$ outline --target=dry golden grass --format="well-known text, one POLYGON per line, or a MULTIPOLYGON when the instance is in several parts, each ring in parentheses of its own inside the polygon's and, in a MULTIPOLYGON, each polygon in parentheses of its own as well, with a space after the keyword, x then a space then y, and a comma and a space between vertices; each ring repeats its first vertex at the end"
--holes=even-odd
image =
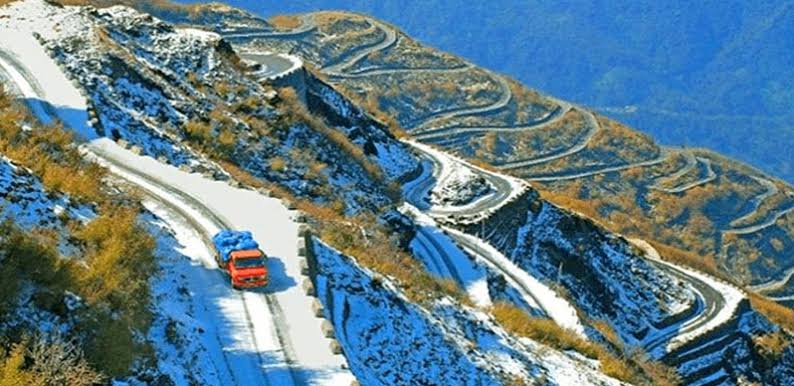
POLYGON ((794 310, 752 292, 748 292, 750 301, 753 308, 765 316, 773 322, 786 329, 790 332, 794 334, 794 310))
POLYGON ((0 352, 0 359, 0 386, 20 386, 24 385, 39 386, 44 386, 44 380, 40 379, 26 364, 26 360, 25 355, 28 348, 22 344, 14 344, 7 354, 0 352))
MULTIPOLYGON (((603 347, 581 339, 573 332, 562 328, 552 321, 547 319, 532 317, 522 310, 510 304, 504 303, 495 303, 491 309, 491 313, 499 324, 511 333, 538 341, 561 350, 574 350, 590 358, 597 359, 600 364, 600 369, 604 374, 625 382, 636 384, 648 384, 670 386, 679 384, 680 380, 674 370, 660 363, 648 360, 646 356, 636 351, 628 356, 617 356, 603 347)), ((611 327, 607 328, 608 324, 601 323, 601 327, 618 343, 617 335, 611 327)))
POLYGON ((367 158, 362 149, 350 141, 345 134, 330 127, 323 121, 309 112, 306 108, 298 99, 295 90, 291 88, 283 88, 279 90, 279 95, 288 107, 287 112, 295 117, 299 121, 305 123, 336 145, 360 165, 374 181, 384 181, 383 173, 380 168, 367 158))
POLYGON ((267 18, 267 22, 274 27, 279 30, 290 30, 298 28, 301 24, 300 19, 293 15, 275 15, 268 19, 267 18))
POLYGON ((133 337, 134 331, 146 331, 151 319, 148 281, 154 270, 154 240, 138 223, 140 208, 131 203, 132 196, 110 195, 102 184, 107 172, 96 164, 85 161, 77 149, 73 134, 59 126, 41 126, 35 123, 23 107, 15 104, 0 90, 0 153, 26 167, 39 177, 47 190, 67 194, 77 201, 95 204, 98 217, 86 224, 74 222, 67 225, 72 240, 83 247, 79 261, 62 259, 55 248, 57 238, 42 232, 24 232, 7 226, 2 229, 3 239, 11 244, 0 243, 0 254, 6 257, 0 273, 2 298, 13 292, 12 278, 26 278, 37 283, 51 293, 62 293, 66 290, 76 293, 89 305, 85 319, 94 322, 82 335, 90 348, 85 350, 93 366, 111 375, 126 375, 130 364, 142 356, 142 346, 133 337), (28 123, 33 129, 26 131, 21 129, 22 123, 28 123), (26 263, 32 259, 37 262, 33 267, 26 263), (118 313, 112 319, 109 313, 118 313), (24 264, 14 264, 15 260, 24 264))
POLYGON ((763 335, 754 337, 753 341, 760 354, 766 358, 771 362, 775 362, 779 359, 786 349, 790 347, 792 343, 791 338, 782 332, 774 332, 763 335))
POLYGON ((625 345, 623 341, 609 322, 604 320, 592 320, 589 324, 599 331, 603 337, 615 347, 622 351, 625 345))
MULTIPOLYGON (((541 198, 559 207, 567 209, 592 219, 596 223, 607 229, 602 220, 603 218, 597 210, 604 202, 600 200, 585 200, 578 198, 581 185, 581 183, 575 182, 562 191, 556 191, 549 188, 545 185, 541 183, 533 183, 533 187, 537 190, 541 198)), ((608 219, 603 221, 610 221, 608 219)))
POLYGON ((707 255, 703 256, 690 252, 682 250, 654 240, 648 240, 654 248, 658 251, 662 258, 668 261, 685 266, 691 267, 727 281, 731 282, 734 281, 718 268, 717 263, 712 255, 707 255))
POLYGON ((285 160, 283 158, 279 157, 275 157, 270 160, 270 169, 273 171, 278 172, 282 172, 287 169, 286 168, 287 164, 285 160))
POLYGON ((562 328, 553 321, 549 319, 532 317, 523 310, 513 305, 505 303, 495 303, 491 309, 491 313, 494 317, 506 330, 518 335, 532 339, 562 350, 575 350, 590 358, 598 358, 598 352, 595 346, 580 338, 573 332, 562 328))
POLYGON ((329 24, 342 20, 363 21, 366 19, 363 16, 353 13, 341 11, 323 11, 314 14, 314 18, 318 25, 322 25, 329 24))
POLYGON ((74 139, 72 132, 63 129, 61 125, 45 126, 34 125, 34 130, 24 132, 21 128, 24 121, 28 120, 24 108, 12 102, 0 86, 0 153, 31 170, 37 175, 48 190, 63 192, 81 202, 102 202, 106 198, 102 191, 101 181, 106 175, 106 171, 95 164, 86 162, 73 145, 74 139))

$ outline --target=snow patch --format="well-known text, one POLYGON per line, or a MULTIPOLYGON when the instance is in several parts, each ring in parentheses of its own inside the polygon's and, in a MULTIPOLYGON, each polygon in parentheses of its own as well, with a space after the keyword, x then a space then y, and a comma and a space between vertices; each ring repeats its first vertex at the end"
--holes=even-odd
POLYGON ((476 250, 468 249, 474 256, 478 256, 485 263, 493 266, 499 271, 506 271, 510 274, 505 276, 508 281, 518 281, 514 286, 528 289, 532 295, 530 299, 524 299, 528 302, 534 302, 553 320, 560 326, 573 332, 586 339, 585 328, 579 319, 575 308, 566 300, 560 296, 553 290, 516 265, 490 244, 480 239, 451 228, 445 228, 446 232, 460 238, 468 240, 477 246, 476 250))
POLYGON ((492 303, 487 282, 487 275, 485 271, 471 260, 448 236, 443 233, 434 220, 406 202, 400 210, 414 218, 418 227, 417 235, 411 242, 411 247, 415 255, 422 259, 429 271, 440 277, 445 277, 453 279, 463 287, 471 299, 477 306, 486 307, 492 303))

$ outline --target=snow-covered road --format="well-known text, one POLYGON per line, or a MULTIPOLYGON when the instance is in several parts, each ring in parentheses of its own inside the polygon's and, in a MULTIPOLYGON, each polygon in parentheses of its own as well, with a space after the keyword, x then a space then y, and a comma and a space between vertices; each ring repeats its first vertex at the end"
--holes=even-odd
MULTIPOLYGON (((278 200, 264 196, 256 192, 232 187, 224 183, 207 179, 132 153, 106 138, 98 138, 88 123, 85 100, 77 89, 33 37, 31 31, 2 28, 0 34, 4 37, 0 44, 0 64, 37 116, 46 123, 58 118, 87 141, 82 147, 88 156, 108 166, 114 174, 143 189, 151 200, 188 219, 195 233, 208 237, 219 228, 250 229, 268 255, 272 282, 265 290, 254 290, 214 297, 220 301, 213 308, 225 315, 209 315, 206 323, 211 325, 219 319, 245 321, 216 327, 231 339, 219 339, 221 361, 227 362, 227 353, 249 352, 253 362, 229 364, 229 376, 237 385, 258 384, 284 385, 297 384, 345 385, 353 380, 352 374, 343 368, 345 361, 343 357, 332 353, 321 329, 321 320, 314 317, 311 308, 312 299, 304 294, 298 284, 300 273, 298 254, 298 226, 292 213, 278 200)), ((226 285, 222 275, 201 275, 190 280, 204 281, 199 287, 208 289, 226 285)), ((203 255, 212 256, 205 242, 203 255)), ((202 258, 210 268, 215 263, 202 258)))
POLYGON ((502 275, 529 306, 538 309, 560 325, 584 337, 584 328, 573 306, 548 287, 511 262, 494 248, 482 240, 447 227, 439 227, 434 219, 447 221, 449 216, 454 214, 457 221, 466 221, 467 217, 479 218, 497 210, 526 191, 527 185, 520 180, 475 167, 462 160, 415 141, 407 141, 416 150, 430 160, 431 170, 426 170, 414 180, 405 185, 404 192, 407 201, 412 204, 407 212, 412 215, 420 226, 415 242, 420 246, 419 253, 429 257, 424 259, 431 265, 435 262, 441 275, 451 277, 462 285, 475 303, 483 304, 485 298, 490 302, 488 287, 480 284, 484 279, 480 276, 469 274, 478 270, 462 252, 466 252, 473 256, 476 262, 502 275), (428 194, 439 182, 452 178, 457 174, 456 169, 466 169, 485 178, 496 189, 468 205, 439 207, 427 205, 425 199, 428 194), (451 275, 444 275, 445 266, 447 271, 451 275), (414 213, 422 209, 424 213, 414 213))
POLYGON ((268 52, 248 52, 246 53, 239 53, 240 58, 254 62, 260 65, 262 69, 250 75, 261 81, 273 79, 296 70, 303 66, 303 62, 297 57, 290 55, 268 52))
POLYGON ((471 221, 487 215, 514 199, 526 191, 528 185, 519 179, 495 173, 469 164, 465 161, 436 149, 428 145, 415 141, 404 141, 411 146, 427 160, 423 165, 423 173, 416 179, 404 185, 403 191, 407 201, 421 209, 426 211, 435 218, 454 216, 457 222, 471 221), (436 191, 445 185, 470 175, 481 177, 492 187, 491 191, 465 205, 454 206, 448 205, 433 205, 427 201, 431 192, 436 191))
MULTIPOLYGON (((407 200, 421 209, 429 216, 440 219, 457 219, 475 216, 478 211, 486 214, 495 210, 515 196, 513 190, 526 188, 524 184, 516 184, 511 177, 480 169, 452 156, 415 141, 408 141, 420 153, 431 159, 431 165, 436 169, 431 172, 426 171, 414 180, 405 185, 404 193, 407 200), (444 176, 456 174, 455 169, 467 168, 484 175, 497 191, 477 200, 472 205, 461 207, 434 208, 425 202, 426 196, 444 176), (464 216, 454 217, 456 209, 464 216), (507 192, 498 192, 505 189, 512 190, 507 192)), ((646 257, 656 267, 669 275, 685 282, 696 292, 698 299, 687 317, 651 333, 642 343, 655 357, 661 357, 691 340, 716 328, 733 317, 741 300, 745 297, 741 290, 699 272, 663 261, 653 247, 641 240, 634 240, 636 244, 646 251, 646 257)), ((555 296, 553 291, 515 266, 507 259, 482 240, 474 236, 461 234, 453 230, 441 228, 463 249, 504 275, 527 300, 529 304, 537 304, 546 314, 560 325, 578 332, 583 330, 573 307, 563 299, 555 296)), ((667 151, 663 151, 660 157, 649 162, 660 162, 668 156, 667 151)))
POLYGON ((575 307, 548 287, 512 262, 494 247, 474 236, 449 228, 444 228, 453 239, 467 251, 498 272, 523 296, 531 298, 526 301, 534 303, 550 318, 560 326, 576 333, 582 338, 586 338, 584 327, 580 321, 575 307))
POLYGON ((649 335, 643 343, 644 347, 652 356, 661 357, 668 353, 673 351, 687 342, 718 327, 733 317, 745 295, 740 289, 703 273, 662 260, 657 250, 646 241, 639 239, 630 239, 632 243, 644 251, 647 259, 661 270, 688 283, 695 291, 699 299, 697 312, 688 318, 649 335))

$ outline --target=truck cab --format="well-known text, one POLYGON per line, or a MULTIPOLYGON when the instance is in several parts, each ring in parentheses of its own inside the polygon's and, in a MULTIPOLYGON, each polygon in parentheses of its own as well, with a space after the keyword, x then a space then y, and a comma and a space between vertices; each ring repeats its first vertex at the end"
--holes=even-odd
POLYGON ((245 288, 265 286, 268 282, 268 271, 266 265, 266 256, 260 249, 250 249, 252 250, 231 251, 227 269, 231 278, 231 283, 234 288, 245 288))
POLYGON ((247 231, 223 230, 216 234, 212 240, 215 247, 215 258, 219 267, 229 275, 232 287, 236 289, 266 286, 269 280, 267 265, 267 255, 259 248, 259 244, 254 240, 251 232, 247 231))

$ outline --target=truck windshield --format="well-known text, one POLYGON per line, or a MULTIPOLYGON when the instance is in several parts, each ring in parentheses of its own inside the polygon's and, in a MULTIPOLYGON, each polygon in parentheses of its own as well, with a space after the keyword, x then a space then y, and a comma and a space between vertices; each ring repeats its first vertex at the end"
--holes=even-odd
POLYGON ((255 258, 241 258, 235 259, 235 266, 238 268, 250 268, 261 267, 265 266, 265 260, 259 256, 255 258))

